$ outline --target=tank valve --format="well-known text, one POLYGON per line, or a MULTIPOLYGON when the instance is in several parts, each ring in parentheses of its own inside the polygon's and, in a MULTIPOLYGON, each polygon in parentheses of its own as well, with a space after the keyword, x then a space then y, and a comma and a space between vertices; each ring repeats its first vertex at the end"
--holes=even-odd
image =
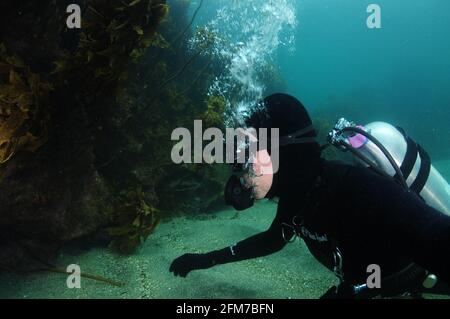
POLYGON ((429 274, 425 279, 423 283, 423 286, 428 289, 429 289, 433 288, 436 284, 438 280, 436 276, 433 274, 429 274))
POLYGON ((329 132, 328 136, 328 140, 331 144, 340 148, 343 148, 341 144, 343 142, 345 142, 346 138, 345 134, 343 134, 342 130, 349 127, 354 127, 357 125, 354 123, 349 121, 344 118, 340 118, 335 125, 333 129, 329 132))

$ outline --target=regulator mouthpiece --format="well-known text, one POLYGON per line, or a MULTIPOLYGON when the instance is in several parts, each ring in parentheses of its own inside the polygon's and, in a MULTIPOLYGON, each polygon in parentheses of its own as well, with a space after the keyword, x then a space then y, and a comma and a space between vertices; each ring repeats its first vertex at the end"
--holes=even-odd
POLYGON ((227 205, 233 206, 236 210, 241 211, 245 210, 253 206, 254 200, 251 188, 246 187, 239 177, 232 175, 229 179, 226 185, 225 190, 225 201, 227 205))

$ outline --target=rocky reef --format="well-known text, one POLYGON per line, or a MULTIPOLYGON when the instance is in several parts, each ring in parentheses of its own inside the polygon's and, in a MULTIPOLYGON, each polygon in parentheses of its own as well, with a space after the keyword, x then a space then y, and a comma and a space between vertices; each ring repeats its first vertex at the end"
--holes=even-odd
POLYGON ((41 2, 21 0, 1 4, 0 73, 0 270, 30 270, 52 262, 58 248, 70 242, 105 243, 121 252, 130 253, 153 231, 160 219, 180 213, 196 213, 204 211, 219 200, 223 183, 220 172, 206 165, 176 166, 170 161, 171 131, 178 126, 189 127, 195 118, 206 118, 216 124, 222 116, 219 102, 211 100, 205 101, 206 82, 214 75, 214 62, 189 51, 183 41, 190 33, 189 1, 182 0, 172 1, 170 8, 164 0, 78 0, 82 14, 82 29, 68 29, 66 25, 66 7, 74 1, 53 1, 41 2), (197 195, 186 197, 186 190, 197 195))

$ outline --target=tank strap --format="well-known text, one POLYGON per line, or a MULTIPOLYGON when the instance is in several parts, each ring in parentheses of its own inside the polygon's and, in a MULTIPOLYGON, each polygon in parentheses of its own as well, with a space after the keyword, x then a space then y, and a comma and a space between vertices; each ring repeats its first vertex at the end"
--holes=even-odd
MULTIPOLYGON (((410 175, 417 160, 418 154, 418 149, 417 145, 405 132, 402 128, 397 126, 397 130, 403 135, 407 143, 407 148, 406 153, 400 168, 402 172, 405 179, 408 179, 409 175, 410 175)), ((394 177, 394 178, 398 178, 397 173, 394 177)))
POLYGON ((408 136, 402 128, 397 126, 397 130, 403 135, 407 143, 407 150, 402 164, 400 168, 406 180, 411 173, 414 166, 417 160, 419 154, 421 159, 421 164, 419 172, 416 178, 409 188, 414 192, 419 195, 426 183, 428 179, 430 173, 431 167, 431 160, 428 154, 421 146, 417 144, 408 136))
POLYGON ((413 183, 409 188, 417 194, 421 194, 420 193, 424 187, 428 179, 430 173, 431 167, 431 160, 429 155, 419 144, 418 146, 418 151, 421 159, 421 163, 419 172, 417 177, 413 183))

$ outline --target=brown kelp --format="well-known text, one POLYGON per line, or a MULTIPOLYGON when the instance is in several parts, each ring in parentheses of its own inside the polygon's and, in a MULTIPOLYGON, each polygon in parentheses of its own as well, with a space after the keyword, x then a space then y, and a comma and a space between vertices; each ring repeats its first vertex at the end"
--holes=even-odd
POLYGON ((45 118, 39 118, 39 115, 46 103, 46 99, 52 88, 51 84, 41 81, 39 74, 30 72, 19 57, 13 55, 9 56, 4 45, 0 45, 0 55, 3 59, 0 63, 0 77, 4 80, 0 86, 0 165, 4 164, 12 158, 16 152, 21 150, 34 152, 46 141, 46 128, 47 122, 45 118))
POLYGON ((20 241, 41 255, 52 256, 51 252, 66 242, 94 234, 104 227, 114 222, 116 207, 114 181, 103 176, 98 169, 103 158, 97 155, 104 148, 106 137, 114 126, 119 106, 117 101, 132 64, 137 64, 150 46, 164 46, 161 38, 155 31, 168 12, 168 7, 163 0, 119 0, 115 1, 95 0, 79 1, 83 16, 81 30, 68 30, 65 22, 67 1, 50 2, 43 4, 30 1, 2 3, 0 58, 0 150, 1 169, 0 192, 0 230, 3 235, 0 242, 2 263, 16 269, 28 267, 27 254, 20 253, 20 247, 9 249, 14 241, 20 241))
MULTIPOLYGON (((214 33, 204 28, 190 31, 195 16, 188 14, 189 0, 174 0, 169 7, 164 0, 79 0, 83 18, 81 30, 67 29, 65 21, 67 1, 53 1, 43 4, 29 0, 1 4, 0 37, 0 220, 0 269, 39 269, 19 247, 25 247, 44 260, 52 260, 58 248, 69 242, 108 242, 112 248, 124 253, 131 253, 154 231, 160 221, 173 215, 205 213, 222 202, 222 191, 229 170, 224 165, 191 164, 175 165, 169 158, 174 142, 170 140, 171 132, 178 127, 192 128, 194 119, 202 119, 206 126, 223 128, 225 103, 221 96, 206 96, 208 86, 216 76, 220 63, 204 53, 215 41, 214 33), (192 49, 188 47, 186 39, 196 34, 205 40, 192 49)), ((280 83, 275 70, 267 71, 267 82, 280 83)), ((201 9, 201 3, 195 13, 201 9)))

